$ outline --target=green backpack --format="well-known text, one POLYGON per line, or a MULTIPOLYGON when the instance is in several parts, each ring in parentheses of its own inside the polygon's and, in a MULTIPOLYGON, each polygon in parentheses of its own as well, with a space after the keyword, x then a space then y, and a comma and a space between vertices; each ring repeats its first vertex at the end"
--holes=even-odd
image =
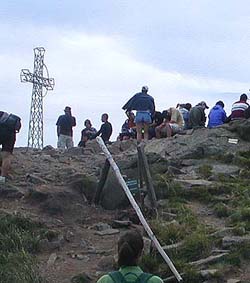
POLYGON ((125 277, 129 274, 131 274, 135 275, 136 278, 135 281, 132 281, 134 283, 146 283, 153 275, 148 273, 144 273, 144 272, 138 276, 137 276, 133 273, 129 272, 127 273, 123 276, 120 271, 113 271, 115 272, 110 272, 109 275, 112 279, 114 283, 131 283, 131 281, 126 281, 125 277))

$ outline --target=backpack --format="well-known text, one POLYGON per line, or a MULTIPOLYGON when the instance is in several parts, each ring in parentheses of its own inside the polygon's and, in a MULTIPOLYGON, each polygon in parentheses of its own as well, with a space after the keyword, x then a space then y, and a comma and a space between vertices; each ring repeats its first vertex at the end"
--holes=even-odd
POLYGON ((0 126, 3 126, 7 128, 12 131, 19 132, 21 128, 21 118, 18 116, 13 114, 9 114, 5 112, 4 112, 0 119, 0 126))
MULTIPOLYGON (((137 276, 133 273, 130 272, 125 274, 125 276, 122 275, 120 271, 113 271, 115 272, 111 272, 108 274, 112 279, 114 283, 128 283, 125 278, 126 275, 131 274, 135 275, 137 277, 133 283, 144 283, 148 282, 148 281, 153 275, 148 273, 144 273, 144 272, 138 276, 137 276)), ((131 282, 130 280, 129 283, 131 282)))

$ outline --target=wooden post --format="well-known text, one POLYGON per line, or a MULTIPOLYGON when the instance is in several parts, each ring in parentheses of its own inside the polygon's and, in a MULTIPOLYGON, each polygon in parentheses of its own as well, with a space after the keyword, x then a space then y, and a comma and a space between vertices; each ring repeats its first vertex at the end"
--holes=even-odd
POLYGON ((105 161, 105 163, 101 173, 101 177, 99 182, 97 186, 96 193, 94 198, 94 202, 95 204, 99 204, 102 191, 104 187, 108 174, 110 166, 110 164, 107 158, 105 161))
POLYGON ((138 152, 141 158, 143 165, 145 179, 147 186, 147 188, 151 204, 152 208, 156 211, 157 214, 157 201, 152 179, 150 172, 148 163, 144 150, 141 146, 138 146, 138 152))

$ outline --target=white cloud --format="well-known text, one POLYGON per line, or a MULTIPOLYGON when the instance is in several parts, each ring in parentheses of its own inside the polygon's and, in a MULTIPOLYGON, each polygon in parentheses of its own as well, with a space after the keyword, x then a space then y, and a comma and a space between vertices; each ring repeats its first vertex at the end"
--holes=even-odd
POLYGON ((219 80, 215 78, 198 77, 158 69, 144 62, 140 62, 131 55, 132 46, 127 46, 125 39, 115 37, 89 34, 85 33, 37 27, 9 27, 7 30, 0 26, 0 37, 7 38, 6 33, 12 32, 11 49, 4 48, 0 60, 1 65, 6 67, 1 69, 1 80, 0 84, 2 109, 18 114, 23 118, 23 128, 17 139, 17 146, 25 146, 27 142, 29 113, 32 84, 20 84, 19 77, 21 68, 33 68, 33 59, 32 48, 39 46, 44 46, 46 50, 45 55, 45 61, 51 77, 55 78, 55 89, 44 98, 44 143, 56 146, 56 133, 55 124, 58 116, 62 114, 65 106, 70 104, 73 114, 77 119, 77 126, 74 132, 74 141, 78 143, 84 119, 90 118, 96 128, 100 127, 100 115, 105 112, 110 113, 110 120, 114 127, 113 139, 115 139, 125 118, 124 114, 121 108, 126 101, 136 92, 140 91, 142 85, 148 85, 150 92, 155 99, 157 109, 162 110, 175 105, 179 102, 190 102, 194 105, 201 100, 207 100, 211 106, 219 99, 233 102, 239 96, 229 97, 219 97, 221 93, 235 92, 239 94, 247 89, 248 85, 235 81, 219 80))

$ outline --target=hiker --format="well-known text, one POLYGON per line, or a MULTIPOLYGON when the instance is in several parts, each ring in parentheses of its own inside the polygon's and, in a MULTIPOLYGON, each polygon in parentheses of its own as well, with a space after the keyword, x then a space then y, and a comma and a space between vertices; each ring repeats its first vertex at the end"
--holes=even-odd
POLYGON ((67 106, 66 106, 64 110, 65 114, 60 116, 59 117, 56 124, 57 126, 57 134, 58 138, 57 147, 61 149, 70 148, 74 146, 73 141, 73 127, 76 126, 76 120, 74 116, 72 116, 71 111, 71 107, 67 106))
POLYGON ((210 110, 208 117, 209 119, 208 124, 208 128, 211 128, 224 124, 227 118, 227 117, 226 113, 224 109, 224 105, 223 101, 218 101, 214 107, 210 110))
POLYGON ((5 182, 5 179, 9 174, 11 167, 11 163, 13 151, 16 139, 16 133, 20 132, 21 126, 21 118, 13 114, 9 114, 6 112, 0 111, 0 145, 2 145, 1 158, 1 171, 0 182, 3 183, 5 182))
POLYGON ((156 136, 156 130, 155 132, 156 127, 162 124, 164 119, 163 114, 159 111, 155 111, 153 118, 153 122, 150 124, 149 129, 149 139, 155 138, 156 136))
POLYGON ((108 120, 109 117, 107 113, 103 113, 101 117, 101 121, 104 123, 101 126, 100 130, 95 134, 94 133, 93 138, 95 138, 100 135, 103 140, 105 144, 109 144, 110 142, 109 140, 112 134, 112 126, 110 122, 108 120))
POLYGON ((179 110, 183 117, 184 121, 184 127, 183 129, 185 130, 190 129, 189 120, 189 114, 192 107, 193 106, 189 103, 184 103, 186 104, 177 104, 177 107, 175 108, 179 109, 179 110))
MULTIPOLYGON (((156 138, 159 138, 170 137, 182 131, 184 126, 184 121, 182 115, 178 109, 174 107, 170 107, 166 112, 167 116, 165 118, 163 122, 160 126, 156 127, 156 138)), ((163 114, 164 116, 164 111, 163 114)))
POLYGON ((128 111, 136 110, 135 125, 136 123, 137 141, 141 143, 143 136, 145 141, 149 139, 148 129, 149 131, 149 124, 152 123, 152 116, 154 115, 155 109, 155 105, 153 97, 151 97, 148 93, 148 88, 147 86, 143 86, 141 92, 137 93, 131 98, 130 97, 129 101, 121 108, 128 111), (143 134, 142 136, 142 132, 143 130, 143 134))
POLYGON ((206 119, 205 110, 209 108, 206 103, 205 101, 202 101, 195 106, 191 108, 189 115, 189 124, 191 129, 195 129, 205 127, 206 119))
POLYGON ((92 128, 92 124, 90 120, 88 119, 87 118, 84 122, 84 124, 85 128, 81 131, 81 139, 78 145, 78 147, 84 147, 86 146, 86 142, 89 140, 93 139, 94 135, 98 132, 97 131, 93 126, 92 128))
POLYGON ((249 104, 247 102, 248 98, 246 94, 244 93, 240 96, 240 100, 234 103, 232 106, 230 118, 231 120, 235 120, 244 119, 245 117, 245 111, 249 106, 249 104))
POLYGON ((121 141, 125 140, 132 139, 136 138, 136 126, 134 120, 135 120, 135 116, 133 112, 128 111, 126 114, 128 117, 122 126, 121 131, 121 133, 119 135, 119 140, 121 141))
POLYGON ((163 283, 163 280, 159 277, 151 274, 145 273, 142 270, 138 265, 138 261, 142 253, 144 242, 143 244, 143 239, 139 231, 135 229, 124 233, 120 238, 118 242, 118 261, 119 271, 114 271, 102 276, 96 283, 109 283, 128 282, 133 283, 131 282, 163 283))

